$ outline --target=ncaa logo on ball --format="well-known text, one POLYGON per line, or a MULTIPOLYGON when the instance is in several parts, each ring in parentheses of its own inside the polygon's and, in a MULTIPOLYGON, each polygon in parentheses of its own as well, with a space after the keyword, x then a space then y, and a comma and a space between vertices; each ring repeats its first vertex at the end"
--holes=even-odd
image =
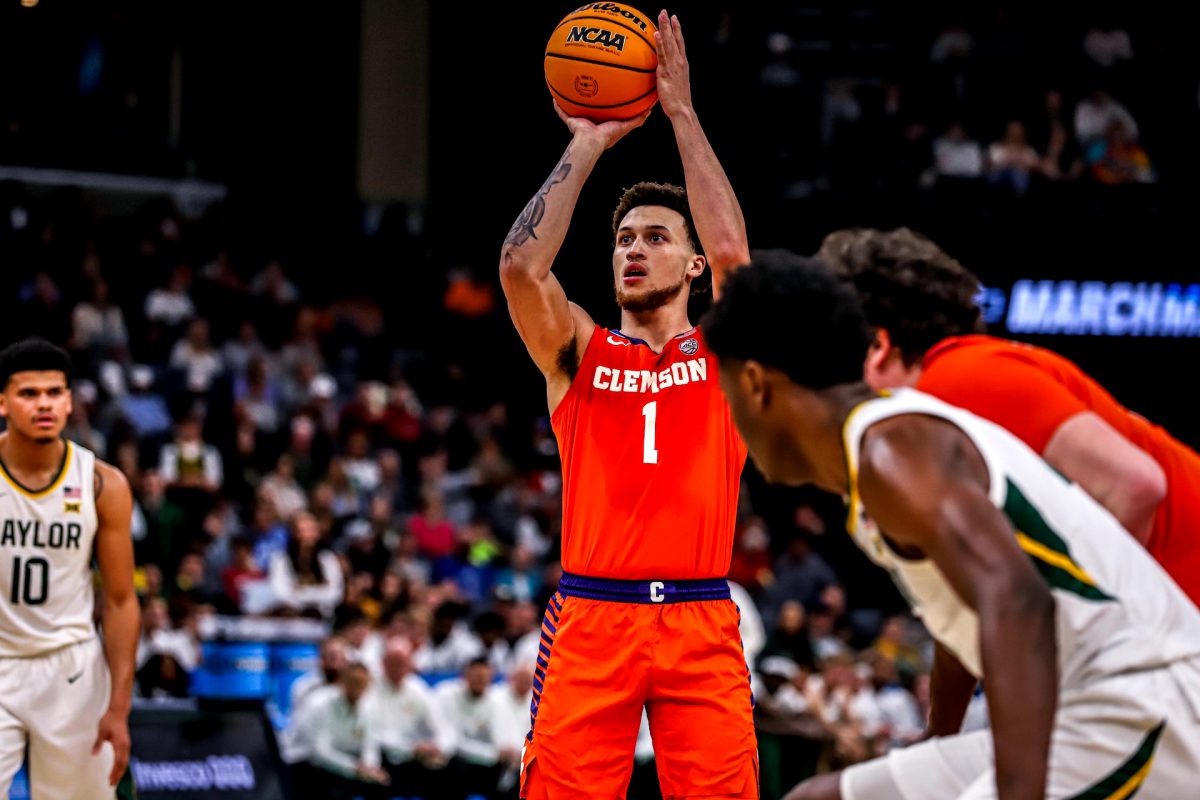
POLYGON ((680 351, 686 355, 692 355, 696 353, 698 349, 698 344, 697 340, 693 338, 690 338, 683 341, 680 345, 680 351))
POLYGON ((574 88, 579 95, 586 98, 594 97, 599 92, 599 85, 597 80, 593 77, 585 75, 578 75, 574 81, 574 88))

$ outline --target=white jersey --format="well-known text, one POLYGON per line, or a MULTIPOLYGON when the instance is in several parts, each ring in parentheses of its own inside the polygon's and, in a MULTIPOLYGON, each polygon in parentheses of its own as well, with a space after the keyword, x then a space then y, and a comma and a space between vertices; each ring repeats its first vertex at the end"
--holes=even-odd
POLYGON ((32 657, 89 639, 95 635, 93 620, 94 593, 92 572, 93 544, 98 526, 94 492, 95 456, 91 451, 67 441, 62 468, 50 485, 38 492, 23 486, 0 465, 0 657, 32 657))
POLYGON ((990 422, 917 391, 905 389, 861 404, 845 422, 844 441, 850 477, 850 524, 852 537, 871 559, 889 571, 929 630, 976 677, 983 678, 978 616, 961 599, 931 560, 908 560, 896 554, 863 510, 856 487, 863 434, 881 420, 899 415, 916 414, 944 419, 962 430, 980 452, 989 472, 989 498, 1011 523, 1017 541, 1051 589, 1055 601, 1060 682, 1063 687, 1082 686, 1098 678, 1164 666, 1200 655, 1200 614, 1173 581, 1108 511, 1079 487, 1065 479, 1015 436, 990 422))

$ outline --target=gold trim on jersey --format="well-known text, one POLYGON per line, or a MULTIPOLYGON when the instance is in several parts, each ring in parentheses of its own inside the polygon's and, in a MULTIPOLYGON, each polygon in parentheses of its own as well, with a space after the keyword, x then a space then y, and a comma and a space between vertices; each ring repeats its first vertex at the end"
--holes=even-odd
POLYGON ((857 444, 850 441, 850 433, 853 419, 866 406, 881 397, 891 397, 891 392, 887 390, 882 390, 877 397, 868 398, 860 402, 849 411, 842 425, 842 438, 848 476, 848 514, 846 528, 848 533, 853 535, 857 529, 861 501, 858 488, 858 470, 856 466, 858 458, 858 452, 851 456, 851 448, 857 444))
POLYGON ((1096 581, 1081 567, 1068 556, 1051 549, 1018 530, 1015 533, 1018 544, 1026 553, 1066 572, 1080 582, 1093 587, 1098 588, 1096 581))
POLYGON ((6 464, 0 458, 0 476, 14 489, 26 497, 33 499, 41 499, 58 489, 64 481, 70 469, 74 449, 71 441, 64 441, 65 447, 63 459, 57 474, 48 486, 39 490, 32 490, 22 484, 10 473, 6 464))

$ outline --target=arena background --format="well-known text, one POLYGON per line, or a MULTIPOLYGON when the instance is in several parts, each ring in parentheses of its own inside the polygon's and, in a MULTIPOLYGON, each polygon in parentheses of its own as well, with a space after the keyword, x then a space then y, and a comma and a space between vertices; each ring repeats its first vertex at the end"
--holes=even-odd
MULTIPOLYGON (((146 365, 174 420, 203 405, 204 437, 223 457, 225 478, 195 506, 175 498, 192 517, 157 531, 168 544, 138 546, 139 565, 161 570, 163 585, 143 591, 170 600, 169 632, 192 637, 211 600, 179 582, 190 553, 215 566, 202 515, 216 507, 225 513, 221 537, 251 536, 258 491, 309 397, 283 402, 273 429, 239 446, 241 374, 228 368, 200 391, 169 365, 187 324, 150 319, 145 298, 186 264, 195 315, 207 318, 218 349, 251 319, 269 355, 285 352, 303 308, 315 315, 321 371, 337 384, 329 450, 347 452, 356 402, 368 382, 411 389, 420 402, 413 435, 371 432, 367 461, 388 449, 399 451, 403 474, 387 524, 406 537, 429 478, 420 464, 446 449, 450 474, 469 474, 486 442, 497 442, 513 486, 556 469, 545 431, 544 387, 507 318, 495 273, 500 241, 567 143, 542 80, 542 46, 571 4, 396 2, 113 2, 2 0, 0 21, 0 340, 38 333, 72 346, 95 396, 87 429, 102 432, 109 460, 151 474, 171 433, 142 438, 123 421, 108 362, 132 384, 135 365, 146 365), (89 297, 100 274, 129 327, 129 346, 108 351, 71 340, 75 308, 89 297), (267 305, 253 282, 276 259, 299 297, 267 305), (132 462, 119 460, 120 445, 132 442, 132 462)), ((911 227, 931 236, 982 278, 992 330, 1053 348, 1077 361, 1125 403, 1197 447, 1200 427, 1189 386, 1200 334, 1200 275, 1194 265, 1200 72, 1190 29, 1150 5, 890 3, 682 2, 676 7, 687 40, 695 107, 745 209, 751 245, 813 252, 827 232, 843 226, 911 227), (1046 92, 1058 91, 1068 133, 1076 105, 1099 86, 1131 112, 1153 167, 1153 181, 1113 186, 1092 178, 1084 146, 1070 139, 1061 164, 1081 163, 1077 180, 1033 179, 1026 191, 998 180, 937 175, 933 144, 958 119, 984 150, 1018 119, 1041 154, 1050 131, 1046 92), (1120 36, 1087 40, 1092 31, 1125 31, 1133 57, 1120 54, 1120 36)), ((610 213, 623 187, 644 179, 683 181, 669 123, 660 112, 604 156, 585 189, 555 271, 571 297, 608 325, 618 321, 609 278, 610 213)), ((855 653, 879 650, 869 629, 903 608, 887 582, 840 537, 840 501, 810 492, 766 488, 748 467, 744 525, 758 517, 769 534, 768 574, 783 575, 796 540, 830 565, 849 600, 855 653)), ((455 536, 484 518, 500 570, 516 541, 491 489, 473 493, 455 536)), ((323 541, 342 553, 349 524, 364 516, 371 492, 358 487, 358 507, 337 516, 323 541)), ((771 630, 782 601, 767 581, 750 588, 771 630)), ((466 599, 465 625, 491 607, 486 596, 466 599)), ((764 797, 770 797, 794 775, 764 775, 764 797)), ((905 620, 905 647, 922 648, 920 629, 905 620)), ((809 736, 827 766, 831 734, 809 736)), ((135 480, 139 502, 149 509, 158 494, 135 480)), ((273 743, 264 743, 261 769, 271 770, 273 743)), ((810 615, 828 602, 799 597, 810 615)), ((538 518, 544 536, 554 539, 554 520, 538 518)), ((310 615, 327 625, 336 618, 328 609, 310 615)), ((164 651, 150 631, 146 653, 164 651)), ((779 752, 794 746, 789 728, 779 752)))

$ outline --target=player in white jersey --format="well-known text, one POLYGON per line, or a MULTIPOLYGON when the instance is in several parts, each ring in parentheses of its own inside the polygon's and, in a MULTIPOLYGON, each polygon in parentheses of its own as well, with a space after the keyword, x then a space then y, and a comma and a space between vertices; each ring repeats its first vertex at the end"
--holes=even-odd
MULTIPOLYGON (((948 657, 975 679, 984 679, 992 730, 935 738, 834 775, 821 776, 795 788, 786 800, 1113 800, 1177 800, 1200 797, 1200 612, 1114 517, 1012 435, 993 424, 910 389, 876 398, 861 380, 861 365, 873 337, 856 298, 816 261, 780 253, 763 253, 747 269, 733 273, 705 322, 709 343, 720 360, 721 383, 755 463, 769 481, 790 484, 812 483, 850 498, 850 532, 869 557, 889 571, 948 657)), ((962 684, 940 682, 935 666, 933 704, 962 711, 962 684)))
POLYGON ((61 436, 71 410, 68 354, 43 340, 29 339, 0 350, 0 413, 7 428, 0 436, 0 797, 6 800, 12 779, 28 753, 31 800, 91 800, 132 797, 132 782, 127 772, 130 743, 128 724, 140 614, 132 583, 131 492, 123 473, 61 436), (93 555, 98 563, 103 586, 103 645, 93 623, 93 555))

